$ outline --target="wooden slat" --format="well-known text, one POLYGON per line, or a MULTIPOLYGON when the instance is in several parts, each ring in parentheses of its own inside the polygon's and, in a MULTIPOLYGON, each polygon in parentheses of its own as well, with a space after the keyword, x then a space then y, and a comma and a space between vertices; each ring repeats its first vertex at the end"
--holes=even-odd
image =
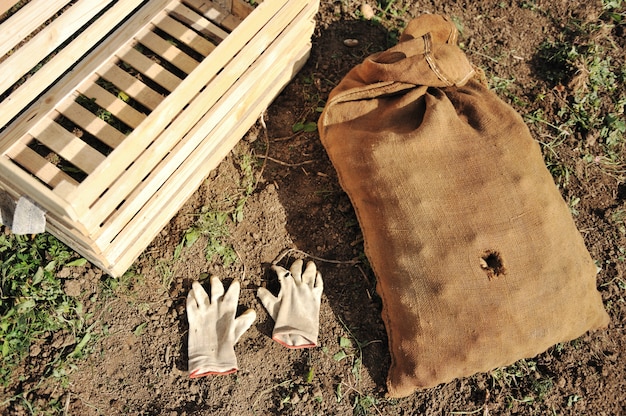
POLYGON ((78 184, 75 180, 27 146, 22 141, 11 148, 7 155, 17 163, 48 185, 53 188, 57 186, 64 181, 77 187, 78 184))
MULTIPOLYGON (((240 26, 238 30, 218 45, 214 53, 220 59, 206 59, 190 74, 186 77, 176 90, 167 96, 161 105, 150 116, 151 122, 142 124, 129 135, 125 141, 109 155, 106 162, 84 180, 74 192, 62 196, 73 203, 76 210, 85 216, 85 221, 92 220, 92 212, 87 210, 112 182, 133 163, 134 169, 140 169, 139 174, 126 185, 132 189, 171 149, 180 136, 181 132, 188 131, 232 84, 290 21, 306 4, 307 0, 293 0, 286 5, 280 1, 262 2, 249 17, 249 24, 240 26), (138 157, 146 148, 146 138, 156 137, 160 134, 159 140, 151 145, 149 151, 138 166, 138 157), (211 80, 211 89, 204 90, 190 105, 189 99, 205 86, 211 80), (225 62, 230 62, 229 71, 222 71, 225 62), (163 134, 163 129, 169 125, 168 130, 163 134), (236 54, 236 63, 231 62, 236 54), (258 34, 263 27, 263 35, 258 34), (178 115, 185 106, 185 111, 178 115)), ((107 198, 113 205, 96 224, 102 221, 116 207, 115 200, 119 203, 129 192, 128 188, 123 194, 110 195, 107 191, 107 198)))
POLYGON ((189 8, 180 3, 179 2, 170 12, 170 14, 187 25, 191 27, 198 32, 203 34, 219 42, 227 37, 228 33, 210 21, 189 8))
POLYGON ((117 56, 122 60, 167 90, 172 91, 179 85, 182 80, 161 66, 157 63, 141 53, 131 46, 127 45, 118 52, 117 56))
POLYGON ((102 254, 101 250, 92 240, 88 238, 86 233, 79 227, 75 227, 73 223, 64 218, 51 214, 47 215, 46 230, 54 235, 77 252, 86 258, 95 265, 106 271, 111 265, 102 254))
POLYGON ((222 8, 213 2, 204 0, 183 0, 184 3, 204 16, 211 21, 220 26, 224 27, 227 31, 232 31, 240 24, 242 20, 231 14, 229 11, 222 8))
MULTIPOLYGON (((102 236, 97 239, 102 246, 116 235, 154 193, 163 192, 160 185, 171 177, 182 175, 183 179, 189 176, 204 171, 208 176, 209 169, 206 165, 216 156, 212 153, 223 151, 220 142, 230 137, 229 131, 241 124, 246 117, 258 117, 259 113, 249 114, 250 110, 262 99, 267 106, 274 95, 267 95, 267 89, 282 87, 286 83, 284 74, 279 73, 273 77, 268 75, 272 67, 281 68, 292 77, 294 68, 303 64, 300 60, 304 54, 301 40, 309 38, 313 29, 312 16, 317 9, 316 4, 304 10, 283 32, 219 101, 179 143, 168 155, 166 159, 155 168, 147 180, 142 182, 138 189, 132 192, 115 215, 107 220, 106 229, 102 229, 102 236), (199 162, 183 174, 179 171, 175 171, 179 165, 183 164, 188 156, 199 162), (200 152, 197 147, 202 145, 210 147, 204 152, 200 152), (274 78, 280 76, 284 83, 279 86, 274 78)), ((102 205, 99 200, 92 209, 92 215, 98 216, 98 209, 102 205)), ((117 183, 108 191, 118 193, 117 183)), ((132 166, 127 175, 132 177, 135 173, 132 166)), ((151 218, 158 213, 153 213, 146 216, 151 218)), ((308 51, 308 41, 305 45, 308 51)))
MULTIPOLYGON (((6 21, 2 23, 2 37, 0 37, 0 55, 3 55, 16 46, 33 31, 53 16, 55 12, 64 6, 70 0, 32 0, 23 7, 6 21)), ((4 13, 0 5, 0 14, 4 13)), ((8 5, 9 8, 13 5, 8 5)))
POLYGON ((126 137, 123 133, 113 127, 106 122, 95 115, 76 102, 70 97, 59 104, 57 110, 65 117, 90 134, 94 136, 111 148, 117 147, 126 137))
POLYGON ((136 110, 125 102, 90 80, 78 86, 77 91, 89 99, 94 101, 97 105, 108 111, 118 119, 133 129, 137 127, 146 117, 146 115, 136 110))
POLYGON ((82 170, 87 173, 91 173, 105 160, 105 156, 94 149, 54 121, 50 119, 45 122, 41 122, 31 130, 30 134, 43 144, 63 158, 82 170))
POLYGON ((0 125, 4 125, 16 115, 21 114, 4 131, 0 138, 0 154, 26 134, 30 128, 48 115, 57 103, 72 93, 78 85, 88 78, 120 48, 150 23, 154 16, 162 12, 167 5, 178 0, 150 0, 136 13, 130 16, 124 15, 143 0, 124 0, 117 3, 95 22, 67 47, 46 64, 46 70, 37 72, 17 90, 23 94, 18 97, 15 92, 0 104, 0 125), (50 87, 50 78, 62 74, 70 66, 75 64, 80 59, 80 61, 69 75, 50 87), (120 22, 124 22, 118 29, 104 40, 97 37, 109 32, 110 28, 117 26, 120 22), (99 45, 89 55, 81 59, 84 52, 77 55, 77 49, 86 48, 85 52, 95 45, 99 45), (45 90, 45 94, 29 107, 25 108, 27 104, 45 90), (65 54, 70 49, 72 54, 65 54), (56 66, 51 66, 54 60, 56 66), (36 79, 36 83, 31 83, 36 79))
POLYGON ((189 56, 172 44, 154 33, 150 30, 145 30, 137 36, 136 40, 146 47, 154 52, 187 74, 191 73, 197 66, 199 62, 189 56))
POLYGON ((194 31, 181 23, 166 15, 162 15, 159 19, 155 19, 154 24, 160 29, 199 53, 203 56, 207 56, 215 49, 215 45, 200 36, 194 31))
POLYGON ((49 24, 23 46, 5 60, 1 65, 3 75, 0 79, 0 93, 5 91, 44 58, 64 42, 94 16, 109 4, 111 0, 94 2, 90 0, 80 0, 49 24))
POLYGON ((149 109, 154 110, 162 101, 164 97, 144 84, 138 79, 132 76, 120 68, 113 62, 109 62, 98 71, 99 76, 112 83, 123 92, 137 101, 149 109))

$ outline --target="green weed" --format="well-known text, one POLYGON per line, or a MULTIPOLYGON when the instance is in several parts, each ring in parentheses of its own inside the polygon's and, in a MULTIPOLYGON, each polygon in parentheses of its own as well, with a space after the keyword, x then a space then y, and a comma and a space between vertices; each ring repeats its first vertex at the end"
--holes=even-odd
POLYGON ((543 376, 537 367, 537 363, 532 360, 521 359, 510 366, 498 368, 490 373, 492 380, 492 388, 500 387, 517 393, 518 397, 508 394, 509 406, 514 402, 524 404, 529 404, 538 401, 542 401, 552 388, 554 384, 552 378, 543 376))
MULTIPOLYGON (((229 220, 238 223, 243 221, 245 204, 256 188, 257 180, 256 166, 259 161, 249 153, 244 153, 236 156, 240 176, 234 193, 225 196, 223 200, 201 208, 201 212, 197 215, 197 219, 194 225, 186 230, 181 241, 177 246, 174 253, 174 261, 179 260, 183 249, 194 245, 200 237, 206 237, 205 258, 210 262, 218 259, 225 267, 237 262, 238 256, 233 246, 227 242, 230 236, 229 227, 229 220)), ((164 264, 162 266, 164 282, 171 280, 171 265, 164 264)))
MULTIPOLYGON (((569 21, 562 32, 554 39, 545 41, 539 48, 538 58, 545 64, 541 69, 542 76, 552 87, 554 117, 548 119, 541 107, 532 111, 525 116, 526 121, 534 126, 540 138, 546 163, 558 185, 567 186, 571 172, 570 163, 561 159, 558 147, 565 142, 578 148, 582 154, 582 160, 620 181, 624 179, 626 168, 623 157, 625 150, 626 120, 623 113, 626 103, 626 66, 622 57, 612 54, 614 48, 615 24, 624 24, 622 1, 605 1, 602 15, 598 20, 590 22, 569 21)), ((543 102, 548 93, 540 90, 534 105, 543 102)))
POLYGON ((380 401, 375 397, 365 393, 360 390, 359 386, 361 379, 361 375, 363 359, 363 349, 369 345, 378 341, 372 341, 362 342, 358 340, 350 329, 340 320, 350 337, 339 337, 339 350, 332 356, 333 360, 340 362, 347 360, 350 364, 350 370, 354 383, 349 383, 341 382, 337 385, 335 393, 337 401, 340 402, 351 392, 355 393, 352 400, 353 415, 368 415, 372 409, 379 413, 377 405, 380 401))
POLYGON ((207 210, 199 215, 195 225, 188 229, 184 234, 182 240, 176 248, 174 255, 175 260, 179 260, 183 248, 192 246, 201 236, 207 237, 207 244, 205 248, 205 257, 210 263, 217 256, 224 265, 228 266, 236 261, 237 256, 232 246, 228 245, 225 241, 229 234, 227 223, 229 212, 207 210))
MULTIPOLYGON (((66 383, 67 375, 75 366, 74 362, 88 354, 94 340, 93 325, 87 327, 86 322, 91 316, 84 312, 81 302, 65 294, 61 280, 54 275, 61 267, 83 262, 71 259, 74 255, 66 246, 46 232, 33 237, 4 234, 0 235, 0 350, 1 357, 0 374, 0 383, 5 387, 15 382, 13 371, 23 363, 34 343, 46 339, 56 332, 70 333, 76 342, 55 353, 41 377, 52 377, 66 383)), ((9 401, 24 400, 18 396, 6 399, 9 401)))

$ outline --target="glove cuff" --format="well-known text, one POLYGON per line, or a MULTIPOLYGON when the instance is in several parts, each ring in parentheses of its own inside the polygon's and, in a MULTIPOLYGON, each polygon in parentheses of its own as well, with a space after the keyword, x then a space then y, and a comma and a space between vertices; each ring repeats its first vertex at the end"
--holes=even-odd
POLYGON ((288 348, 294 349, 305 348, 311 348, 317 346, 318 330, 313 329, 309 331, 305 331, 288 326, 283 326, 281 327, 275 327, 273 331, 272 338, 275 341, 288 348))
POLYGON ((226 375, 234 373, 238 370, 237 359, 233 359, 224 361, 217 361, 207 356, 198 356, 194 357, 190 357, 188 363, 190 378, 197 378, 210 375, 226 375))

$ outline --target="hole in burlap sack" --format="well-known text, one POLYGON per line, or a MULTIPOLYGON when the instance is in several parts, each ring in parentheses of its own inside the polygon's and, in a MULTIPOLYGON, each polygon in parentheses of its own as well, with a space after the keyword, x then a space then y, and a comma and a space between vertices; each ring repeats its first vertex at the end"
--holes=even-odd
POLYGON ((489 279, 496 277, 505 275, 506 271, 503 261, 499 252, 492 250, 487 250, 480 259, 480 265, 482 269, 486 272, 489 279))

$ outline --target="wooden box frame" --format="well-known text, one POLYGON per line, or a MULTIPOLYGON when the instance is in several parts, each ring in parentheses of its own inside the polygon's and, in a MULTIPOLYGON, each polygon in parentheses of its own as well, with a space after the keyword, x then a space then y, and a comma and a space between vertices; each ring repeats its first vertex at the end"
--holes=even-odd
MULTIPOLYGON (((76 0, 32 0, 0 23, 0 75, 0 188, 15 198, 26 195, 46 212, 46 229, 113 277, 123 274, 243 135, 307 60, 319 0, 265 0, 254 8, 240 0, 116 0, 76 0)), ((14 8, 15 0, 0 2, 0 15, 14 8)))

